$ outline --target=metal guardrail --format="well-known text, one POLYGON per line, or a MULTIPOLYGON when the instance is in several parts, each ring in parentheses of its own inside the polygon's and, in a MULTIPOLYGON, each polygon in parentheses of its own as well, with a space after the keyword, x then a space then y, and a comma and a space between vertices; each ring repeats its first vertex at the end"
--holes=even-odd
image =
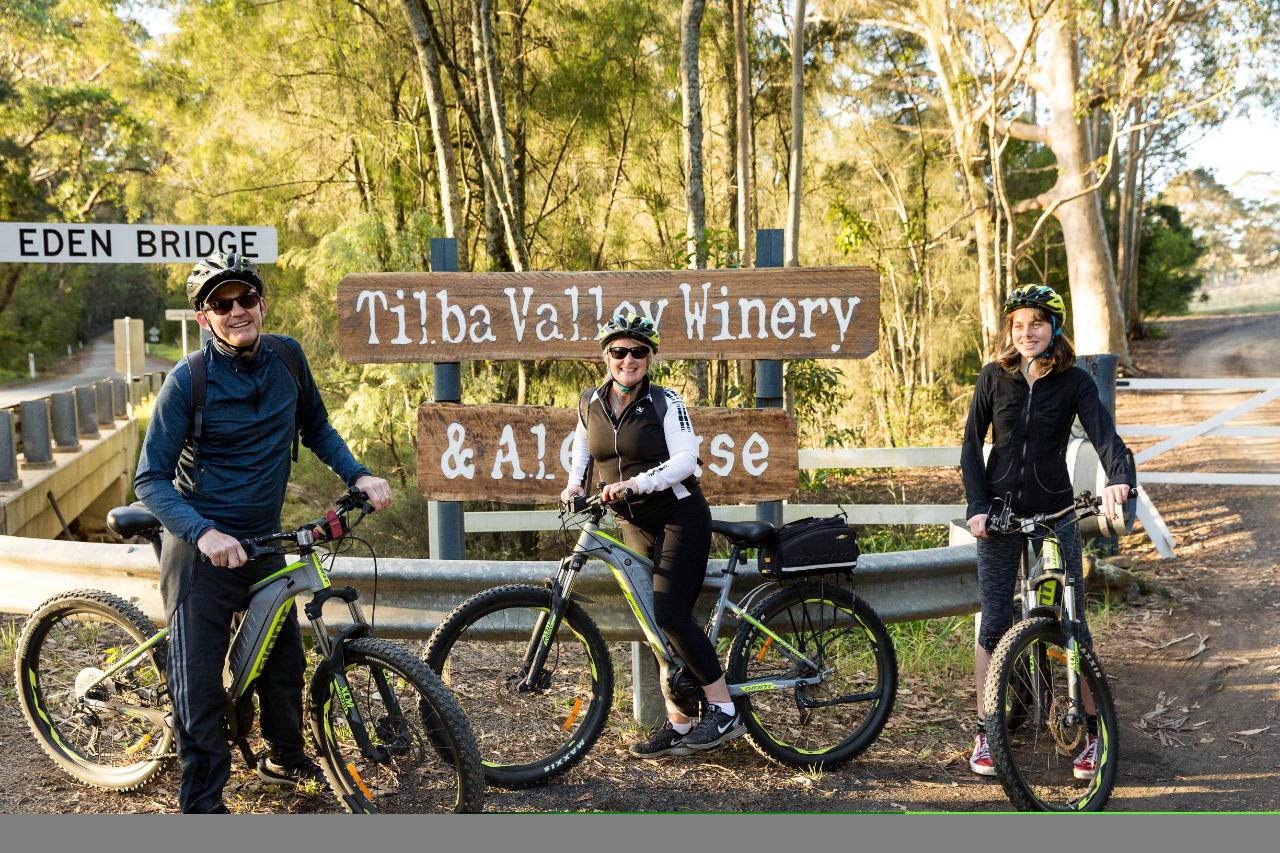
MULTIPOLYGON (((355 585, 380 634, 391 637, 424 639, 447 612, 474 592, 504 583, 539 583, 557 570, 555 561, 503 561, 387 559, 378 560, 376 608, 372 606, 374 587, 373 561, 367 558, 338 557, 331 576, 335 586, 355 585)), ((165 619, 158 589, 159 571, 151 546, 84 543, 0 536, 0 612, 28 613, 41 602, 58 593, 77 588, 105 588, 132 601, 161 625, 165 619)), ((862 555, 854 585, 886 621, 904 621, 977 612, 978 604, 974 545, 862 555)), ((616 583, 601 563, 589 563, 574 591, 610 640, 643 640, 616 583)), ((740 569, 733 589, 737 600, 765 581, 750 563, 740 569)), ((334 607, 329 614, 336 625, 346 610, 334 607)), ((698 612, 709 612, 711 601, 708 590, 698 612)), ((719 573, 726 561, 713 559, 709 570, 719 573)))

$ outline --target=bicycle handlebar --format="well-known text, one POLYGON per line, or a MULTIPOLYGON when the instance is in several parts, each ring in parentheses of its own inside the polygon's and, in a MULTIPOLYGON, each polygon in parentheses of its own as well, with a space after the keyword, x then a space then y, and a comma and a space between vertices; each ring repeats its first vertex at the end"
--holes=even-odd
POLYGON ((1020 532, 1029 532, 1040 526, 1047 526, 1071 514, 1076 514, 1077 518, 1083 518, 1089 515, 1099 515, 1104 501, 1102 497, 1095 497, 1088 491, 1083 491, 1070 506, 1054 513, 1042 513, 1027 517, 1014 515, 1007 501, 996 499, 1005 505, 1002 512, 990 514, 987 523, 987 532, 997 534, 1008 534, 1020 532))
MULTIPOLYGON (((574 515, 585 513, 591 514, 598 520, 604 516, 612 506, 602 500, 602 491, 590 495, 577 495, 567 502, 561 502, 562 514, 567 513, 574 515)), ((630 499, 636 496, 637 492, 631 488, 623 489, 623 500, 630 499)), ((602 489, 604 484, 600 484, 602 489)))
POLYGON ((284 553, 286 547, 279 547, 278 543, 290 543, 300 549, 309 549, 316 545, 341 539, 362 522, 365 517, 375 511, 366 493, 356 487, 352 487, 335 502, 336 510, 331 510, 323 517, 306 523, 291 531, 282 531, 262 536, 239 540, 248 560, 269 554, 284 553), (359 514, 355 520, 348 522, 348 514, 359 509, 359 514))

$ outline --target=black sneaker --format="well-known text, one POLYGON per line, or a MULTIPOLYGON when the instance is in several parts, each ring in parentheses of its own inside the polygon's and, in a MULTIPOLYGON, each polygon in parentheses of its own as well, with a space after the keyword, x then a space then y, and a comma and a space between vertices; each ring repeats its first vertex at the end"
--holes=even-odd
POLYGON ((260 760, 257 766, 257 773, 260 778, 270 783, 283 786, 298 787, 313 781, 321 790, 328 790, 329 786, 321 768, 311 758, 305 758, 298 764, 287 767, 277 762, 274 757, 268 756, 260 760))
POLYGON ((650 759, 670 755, 688 755, 692 751, 681 743, 686 736, 675 731, 670 721, 666 721, 648 740, 633 744, 629 748, 630 753, 636 757, 650 759))
POLYGON ((682 740, 683 745, 693 750, 706 750, 716 747, 745 733, 745 727, 736 708, 732 714, 726 713, 717 707, 711 707, 706 714, 682 740))

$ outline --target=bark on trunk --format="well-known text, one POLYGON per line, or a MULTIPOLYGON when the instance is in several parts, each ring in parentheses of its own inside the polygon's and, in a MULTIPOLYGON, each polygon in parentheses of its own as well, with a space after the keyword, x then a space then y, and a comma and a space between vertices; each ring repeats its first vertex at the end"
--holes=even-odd
POLYGON ((521 269, 527 268, 528 257, 524 239, 523 224, 524 215, 518 201, 521 194, 518 189, 513 155, 499 79, 498 64, 494 41, 490 0, 478 0, 476 19, 481 52, 483 75, 480 88, 485 95, 492 122, 494 141, 498 155, 504 201, 509 211, 508 240, 514 260, 518 259, 521 269))
POLYGON ((1087 125, 1077 116, 1075 103, 1079 77, 1079 46, 1074 24, 1061 14, 1046 28, 1047 48, 1045 74, 1048 91, 1043 91, 1050 105, 1049 143, 1057 161, 1058 171, 1054 197, 1065 200, 1053 212, 1061 228, 1067 257, 1077 351, 1082 354, 1116 353, 1126 365, 1129 361, 1127 343, 1110 248, 1103 221, 1099 193, 1085 190, 1092 184, 1089 131, 1087 125))
POLYGON ((732 6, 734 39, 736 96, 735 125, 736 135, 735 168, 737 184, 737 198, 736 219, 740 265, 745 268, 754 266, 753 237, 753 201, 751 175, 752 128, 750 90, 750 66, 746 35, 746 6, 749 0, 729 0, 732 6))
POLYGON ((458 162, 450 131, 438 56, 428 28, 427 19, 419 6, 428 0, 402 0, 402 7, 406 16, 419 62, 439 176, 441 210, 445 235, 457 238, 459 270, 469 270, 468 245, 461 197, 458 162))
POLYGON ((791 267, 798 266, 798 248, 802 187, 803 142, 804 128, 803 74, 805 45, 804 30, 805 0, 793 0, 793 30, 791 38, 792 69, 791 96, 792 137, 791 141, 788 189, 788 210, 784 238, 784 266, 791 267))
MULTIPOLYGON (((702 115, 700 97, 699 51, 702 19, 705 9, 704 0, 683 0, 681 15, 681 56, 680 67, 682 91, 683 148, 686 179, 686 225, 687 247, 691 268, 701 269, 706 267, 705 218, 705 197, 703 176, 702 131, 702 115)), ((705 382, 702 391, 705 397, 705 382)))

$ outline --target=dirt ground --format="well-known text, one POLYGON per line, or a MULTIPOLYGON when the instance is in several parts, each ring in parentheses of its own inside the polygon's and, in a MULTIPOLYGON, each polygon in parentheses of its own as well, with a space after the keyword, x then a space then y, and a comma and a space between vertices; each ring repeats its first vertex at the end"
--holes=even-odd
MULTIPOLYGON (((1143 534, 1124 538, 1120 550, 1136 558, 1152 592, 1093 617, 1095 639, 1115 694, 1121 725, 1121 774, 1109 808, 1116 810, 1280 810, 1280 493, 1273 487, 1156 485, 1147 489, 1177 541, 1177 558, 1161 561, 1143 534)), ((636 735, 628 703, 618 706, 601 741, 580 765, 554 784, 524 792, 489 790, 488 809, 496 811, 964 811, 1009 809, 998 783, 973 776, 967 769, 973 711, 969 674, 961 670, 926 680, 905 670, 895 712, 882 737, 858 761, 831 773, 804 773, 770 764, 742 740, 705 756, 642 762, 627 758, 626 746, 636 735)), ((0 811, 13 813, 174 812, 177 771, 172 769, 142 792, 119 795, 82 788, 55 770, 32 740, 12 698, 12 675, 0 674, 0 754, 0 811)), ((1239 317, 1200 317, 1162 321, 1163 339, 1134 342, 1133 357, 1143 376, 1280 376, 1280 314, 1239 317)), ((1146 471, 1243 471, 1280 474, 1280 441, 1272 439, 1200 439, 1147 462, 1146 471)), ((1243 401, 1258 392, 1121 392, 1118 418, 1122 423, 1188 424, 1243 401)), ((328 799, 277 793, 237 766, 226 794, 230 809, 239 812, 333 811, 328 799)), ((885 488, 930 493, 929 500, 961 502, 959 481, 922 488, 901 477, 885 488)), ((1280 426, 1280 402, 1271 402, 1235 423, 1280 426)), ((615 658, 620 695, 629 695, 627 660, 615 658)), ((1138 450, 1157 439, 1131 441, 1138 450)))

